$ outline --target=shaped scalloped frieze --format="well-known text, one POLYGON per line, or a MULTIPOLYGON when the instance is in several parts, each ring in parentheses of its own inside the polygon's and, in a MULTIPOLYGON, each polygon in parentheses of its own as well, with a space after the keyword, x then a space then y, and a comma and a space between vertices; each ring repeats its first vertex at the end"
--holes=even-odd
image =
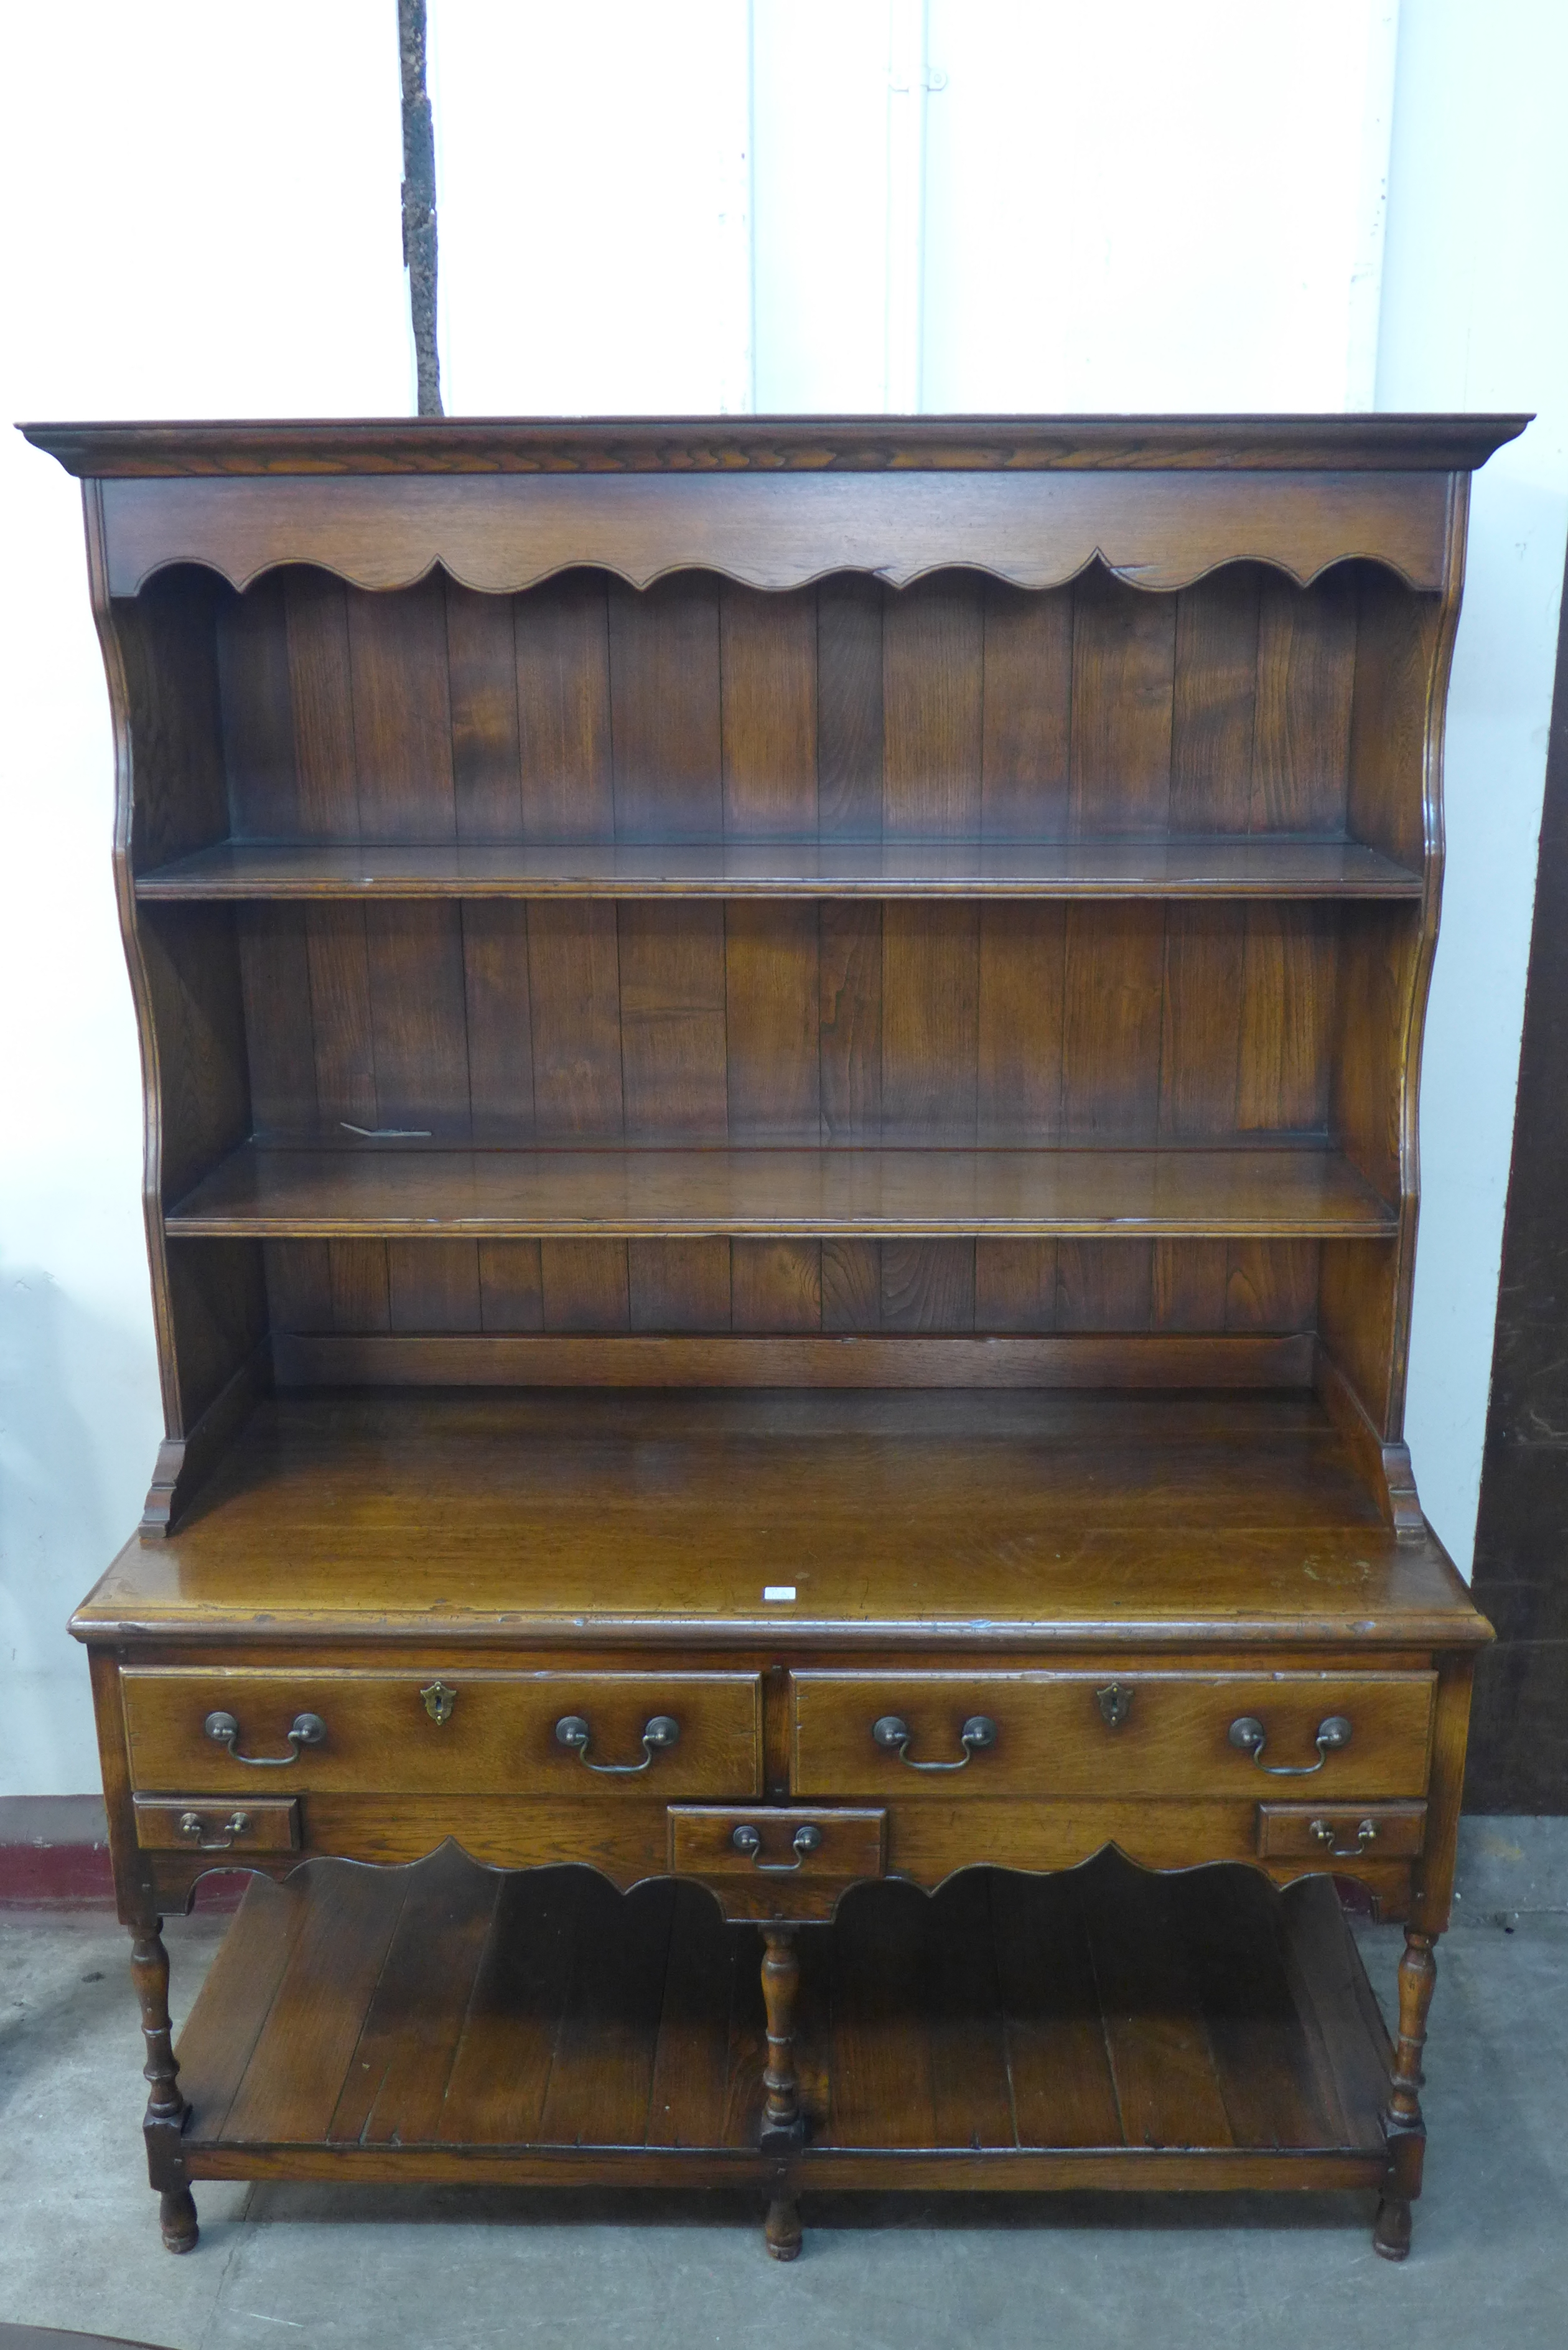
POLYGON ((484 592, 514 593, 576 565, 605 568, 639 588, 672 571, 700 567, 763 589, 791 589, 834 572, 864 571, 899 588, 937 568, 972 567, 1030 589, 1061 586, 1096 559, 1128 583, 1166 591, 1186 586, 1229 561, 1260 560, 1305 585, 1333 564, 1360 556, 1386 564, 1415 588, 1438 589, 1444 582, 1449 485, 1446 477, 1414 473, 1305 474, 1251 470, 1231 473, 1138 473, 458 476, 124 480, 101 484, 110 594, 133 596, 156 571, 176 563, 205 564, 239 588, 280 564, 317 565, 363 588, 407 588, 439 565, 462 585, 484 592))

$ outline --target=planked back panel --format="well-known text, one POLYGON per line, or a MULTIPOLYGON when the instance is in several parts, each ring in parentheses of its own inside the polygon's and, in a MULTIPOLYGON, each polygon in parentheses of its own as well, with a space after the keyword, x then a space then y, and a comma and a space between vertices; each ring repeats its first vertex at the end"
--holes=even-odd
POLYGON ((1302 1241, 805 1240, 685 1240, 268 1242, 262 1243, 274 1328, 300 1334, 455 1334, 842 1336, 1031 1335, 1108 1332, 1266 1336, 1311 1330, 1316 1322, 1320 1259, 1337 1244, 1302 1241))
MULTIPOLYGON (((300 565, 270 572, 242 595, 205 572, 171 570, 119 616, 149 680, 208 662, 211 754, 199 776, 145 687, 138 702, 138 869, 217 835, 316 842, 1047 839, 1364 834, 1416 865, 1439 600, 1361 561, 1339 563, 1305 589, 1263 564, 1236 562, 1175 593, 1132 588, 1095 563, 1066 587, 1030 592, 968 569, 941 570, 901 589, 851 573, 779 594, 689 570, 639 591, 598 570, 571 569, 518 595, 479 595, 436 572, 409 588, 373 594, 300 565)), ((1391 1201, 1401 1195, 1402 1032, 1428 923, 1422 908, 1303 901, 508 900, 476 899, 145 907, 138 919, 150 968, 192 966, 196 1024, 232 1032, 217 1055, 265 1139, 394 1128, 472 1143, 1164 1144, 1329 1132, 1391 1201)), ((273 1328, 318 1333, 1297 1333, 1328 1320, 1365 1392, 1377 1389, 1380 1328, 1344 1250, 1288 1243, 937 1242, 268 1244, 263 1253, 273 1328)))
MULTIPOLYGON (((245 904, 234 910, 255 1131, 266 1139, 390 1128, 475 1143, 1005 1144, 1187 1142, 1325 1130, 1330 1117, 1336 981, 1345 911, 1331 904, 1261 901, 1219 905, 773 901, 392 901, 363 905, 245 904)), ((178 937, 189 910, 160 908, 143 917, 150 931, 178 937)))
POLYGON ((1360 606, 1431 607, 1371 564, 1342 563, 1305 589, 1261 564, 1234 564, 1175 594, 1132 588, 1094 564, 1067 588, 1027 592, 967 569, 937 572, 900 590, 847 574, 781 594, 684 571, 639 592, 602 572, 569 571, 516 596, 479 595, 435 573, 409 589, 371 593, 301 566, 271 572, 242 595, 213 588, 233 830, 236 837, 380 842, 777 838, 997 840, 1279 831, 1341 834, 1346 822, 1360 606))

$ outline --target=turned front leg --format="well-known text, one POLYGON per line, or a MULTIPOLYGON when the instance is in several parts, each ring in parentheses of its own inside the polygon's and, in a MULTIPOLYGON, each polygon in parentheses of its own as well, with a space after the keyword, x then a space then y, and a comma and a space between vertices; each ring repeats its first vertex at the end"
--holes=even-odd
POLYGON ((188 2106, 178 2086, 179 2066, 173 2052, 168 1998, 170 1968, 167 1951, 161 1939, 161 1918, 154 1918, 132 1939, 131 1973, 140 2005, 146 2059, 142 2071, 151 2089, 143 2125, 151 2185, 161 2189, 161 2225, 164 2243, 171 2251, 186 2252, 193 2248, 199 2236, 194 2203, 185 2181, 181 2140, 188 2106))
POLYGON ((1420 2189, 1425 2129, 1418 2093, 1423 2081, 1422 2056, 1431 2001, 1437 1976, 1432 1936, 1413 1927, 1407 1929, 1406 1949, 1398 1968, 1398 2027, 1391 2072, 1386 2122, 1389 2141, 1390 2176, 1375 2223, 1374 2246, 1386 2258, 1400 2261, 1408 2254, 1411 2238, 1411 2204, 1420 2189))

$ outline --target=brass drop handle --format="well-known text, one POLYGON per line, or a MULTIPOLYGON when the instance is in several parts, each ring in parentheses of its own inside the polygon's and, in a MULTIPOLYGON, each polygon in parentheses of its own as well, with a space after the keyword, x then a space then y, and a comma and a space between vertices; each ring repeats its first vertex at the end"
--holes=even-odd
POLYGON ((675 1747, 680 1735, 680 1723, 673 1716, 659 1715, 649 1720, 641 1735, 643 1760, 635 1763, 609 1763, 590 1762, 587 1752, 591 1739, 590 1726, 584 1717, 570 1715, 556 1721, 555 1734, 557 1743, 575 1754, 587 1769, 606 1775, 636 1775, 649 1769, 657 1753, 675 1747))
POLYGON ((284 1756, 261 1757, 240 1753, 237 1745, 241 1727, 233 1713, 216 1711, 207 1715, 203 1726, 206 1736, 225 1748, 234 1761, 251 1767, 287 1767, 299 1760, 301 1749, 324 1744, 328 1732, 323 1718, 312 1712, 298 1713, 286 1735, 291 1752, 284 1756))
POLYGON ((791 1845, 798 1857, 789 1864, 765 1862, 757 1857, 762 1848, 762 1837, 758 1828, 749 1824, 736 1825, 731 1839, 733 1849, 753 1859, 754 1867, 761 1873, 776 1874, 794 1873, 803 1866, 807 1857, 821 1846, 822 1829, 808 1822, 796 1828, 791 1845))
POLYGON ((204 1818, 195 1811, 184 1811, 178 1822, 178 1833, 200 1851, 219 1851, 230 1849, 235 1841, 250 1835, 254 1825, 251 1816, 242 1810, 234 1810, 224 1825, 223 1833, 216 1839, 203 1838, 204 1818))
POLYGON ((959 1738, 964 1752, 957 1762, 916 1761, 907 1752, 913 1733, 900 1716, 889 1715, 879 1718, 871 1728, 874 1741, 882 1751, 895 1753, 910 1769, 926 1772, 952 1772, 966 1767, 975 1753, 996 1745, 997 1725, 992 1719, 981 1715, 971 1717, 963 1723, 959 1738))
POLYGON ((1316 1761, 1309 1765, 1271 1765, 1262 1761, 1266 1743, 1266 1730, 1258 1717, 1238 1717, 1230 1726, 1229 1743, 1250 1755, 1252 1761, 1269 1775, 1284 1776, 1312 1775, 1322 1769, 1329 1753, 1346 1747, 1352 1739, 1352 1724, 1346 1717, 1335 1716, 1323 1720, 1315 1734, 1316 1761))
POLYGON ((1338 1832, 1333 1824, 1325 1820, 1314 1820, 1309 1825, 1309 1835, 1314 1841, 1328 1848, 1330 1857, 1357 1857, 1364 1852, 1366 1846, 1376 1840, 1378 1832, 1376 1821, 1366 1817, 1359 1824, 1356 1833, 1356 1843, 1351 1846, 1341 1846, 1336 1841, 1338 1832))

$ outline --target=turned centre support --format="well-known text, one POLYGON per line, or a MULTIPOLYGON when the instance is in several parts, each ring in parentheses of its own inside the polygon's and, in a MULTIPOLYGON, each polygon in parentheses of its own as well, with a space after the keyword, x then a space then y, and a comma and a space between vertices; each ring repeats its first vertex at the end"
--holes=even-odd
POLYGON ((764 1950, 761 1972, 765 2008, 768 2056, 763 2076, 765 2096, 762 2142, 764 2150, 792 2150, 805 2142, 805 2122, 794 2050, 795 2012, 801 1975, 794 1927, 770 1924, 763 1929, 764 1950))
MULTIPOLYGON (((767 2061, 763 2074, 764 2109, 760 2141, 763 2151, 785 2155, 795 2153, 805 2142, 805 2127, 794 2049, 795 2012, 801 1975, 794 1927, 770 1924, 763 1928, 764 1949, 761 1975, 766 2013, 767 2061)), ((774 2259, 788 2262, 799 2256, 803 2241, 798 2202, 787 2189, 788 2173, 781 2168, 771 2193, 764 2225, 765 2248, 774 2259)))

